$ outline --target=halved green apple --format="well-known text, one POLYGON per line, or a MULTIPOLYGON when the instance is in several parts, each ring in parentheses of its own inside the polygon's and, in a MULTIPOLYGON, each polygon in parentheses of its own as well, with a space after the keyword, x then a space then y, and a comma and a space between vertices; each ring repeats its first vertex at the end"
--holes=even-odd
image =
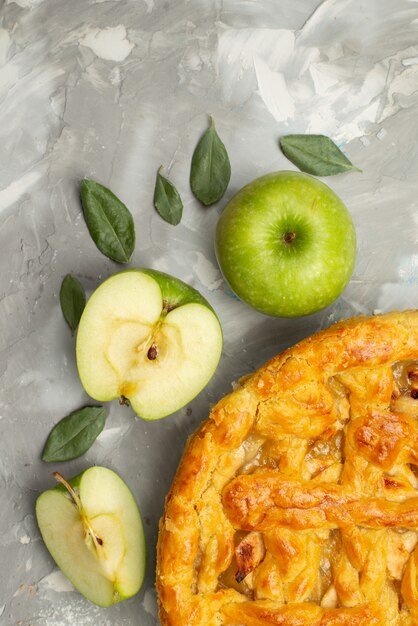
POLYGON ((92 467, 67 482, 59 473, 53 474, 61 484, 42 493, 37 499, 36 508, 37 521, 45 544, 56 563, 78 591, 93 603, 106 607, 130 597, 139 591, 145 574, 145 541, 140 513, 130 490, 118 475, 105 467, 92 467))
POLYGON ((92 398, 101 401, 109 401, 119 397, 122 402, 129 401, 137 415, 145 419, 159 419, 173 413, 195 397, 210 380, 220 359, 222 348, 222 333, 219 321, 212 308, 199 292, 178 279, 157 271, 145 269, 135 269, 116 274, 102 283, 91 296, 83 312, 78 329, 76 351, 78 371, 83 387, 92 398))

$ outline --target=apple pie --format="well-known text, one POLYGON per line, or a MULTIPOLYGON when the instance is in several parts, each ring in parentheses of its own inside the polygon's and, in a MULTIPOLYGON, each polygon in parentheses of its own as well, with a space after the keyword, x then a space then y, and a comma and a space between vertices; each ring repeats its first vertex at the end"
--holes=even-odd
POLYGON ((157 585, 162 626, 367 626, 418 626, 418 311, 345 320, 313 335, 269 361, 214 407, 209 418, 190 439, 167 498, 159 535, 157 565, 157 585))

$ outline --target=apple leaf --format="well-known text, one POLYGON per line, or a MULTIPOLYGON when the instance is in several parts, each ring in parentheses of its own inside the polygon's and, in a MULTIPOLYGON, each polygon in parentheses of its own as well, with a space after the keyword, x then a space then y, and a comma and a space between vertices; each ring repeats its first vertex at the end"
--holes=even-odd
POLYGON ((119 263, 128 263, 131 257, 135 246, 135 229, 132 215, 128 209, 109 189, 94 181, 87 179, 83 179, 80 186, 81 199, 85 220, 92 238, 98 249, 107 257, 119 263))
POLYGON ((47 462, 58 461, 67 461, 79 457, 89 449, 103 429, 105 424, 107 413, 105 408, 101 406, 86 406, 74 412, 60 420, 52 429, 45 444, 42 455, 42 460, 47 462))
POLYGON ((157 172, 154 194, 154 206, 161 217, 167 222, 173 225, 179 224, 181 220, 183 209, 183 204, 180 195, 175 187, 168 179, 161 175, 162 165, 157 172))
POLYGON ((329 137, 322 135, 295 135, 286 135, 280 139, 280 147, 285 156, 302 171, 311 174, 318 176, 329 176, 344 172, 353 170, 361 172, 361 170, 351 163, 348 159, 329 137))
POLYGON ((60 302, 63 315, 73 333, 77 327, 86 303, 86 297, 84 289, 79 280, 74 276, 69 274, 63 279, 60 291, 60 302))
POLYGON ((213 204, 222 198, 228 186, 231 174, 231 168, 228 154, 224 145, 216 132, 213 118, 211 118, 211 125, 201 138, 194 151, 191 164, 190 182, 191 188, 193 193, 200 202, 206 206, 213 204))

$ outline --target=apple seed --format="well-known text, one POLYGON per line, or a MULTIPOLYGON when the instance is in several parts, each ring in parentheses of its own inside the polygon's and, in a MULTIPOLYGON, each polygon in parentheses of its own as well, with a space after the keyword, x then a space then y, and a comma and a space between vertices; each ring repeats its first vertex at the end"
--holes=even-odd
POLYGON ((153 343, 149 349, 147 353, 147 358, 150 360, 154 360, 157 358, 158 354, 158 350, 156 344, 153 343))

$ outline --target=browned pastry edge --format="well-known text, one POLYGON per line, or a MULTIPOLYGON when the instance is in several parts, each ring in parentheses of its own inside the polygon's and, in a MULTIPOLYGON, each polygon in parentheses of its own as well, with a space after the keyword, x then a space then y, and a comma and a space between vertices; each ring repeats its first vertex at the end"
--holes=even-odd
MULTIPOLYGON (((253 603, 233 589, 225 589, 205 594, 196 594, 195 563, 198 553, 200 532, 199 503, 212 484, 220 458, 226 453, 237 449, 256 423, 273 438, 276 427, 295 436, 309 428, 313 438, 326 431, 327 424, 335 420, 331 399, 327 395, 326 383, 335 374, 357 367, 377 367, 386 363, 418 358, 418 311, 409 311, 373 317, 359 317, 340 322, 311 336, 273 358, 243 382, 242 386, 220 400, 212 410, 209 417, 189 439, 166 501, 164 514, 160 522, 157 552, 157 586, 160 619, 163 626, 205 626, 210 623, 219 626, 226 624, 301 626, 308 624, 317 625, 384 624, 377 606, 349 609, 326 609, 304 602, 298 610, 307 612, 307 619, 285 607, 276 608, 268 601, 261 610, 262 602, 253 603), (304 397, 304 381, 314 379, 318 381, 318 397, 304 397), (269 422, 269 407, 272 401, 283 419, 279 425, 269 422), (307 421, 299 424, 291 417, 301 406, 307 421)), ((219 559, 226 561, 231 558, 225 541, 225 554, 219 549, 219 559)))

